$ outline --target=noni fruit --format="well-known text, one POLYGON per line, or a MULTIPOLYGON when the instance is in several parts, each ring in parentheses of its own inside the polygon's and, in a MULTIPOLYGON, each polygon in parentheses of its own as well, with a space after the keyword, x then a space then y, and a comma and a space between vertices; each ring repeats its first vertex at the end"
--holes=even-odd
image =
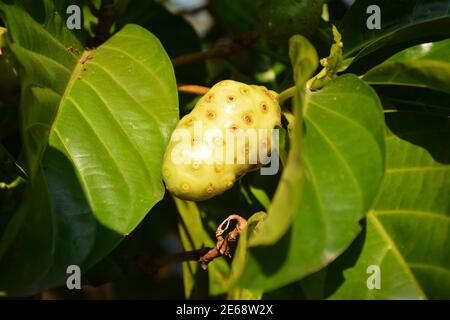
POLYGON ((191 112, 180 120, 172 136, 165 153, 163 165, 163 176, 166 186, 170 193, 181 199, 196 201, 206 200, 222 193, 232 187, 234 183, 250 170, 258 169, 269 155, 272 149, 272 130, 281 123, 281 112, 276 93, 261 86, 250 85, 230 80, 224 80, 213 86, 197 103, 191 112))

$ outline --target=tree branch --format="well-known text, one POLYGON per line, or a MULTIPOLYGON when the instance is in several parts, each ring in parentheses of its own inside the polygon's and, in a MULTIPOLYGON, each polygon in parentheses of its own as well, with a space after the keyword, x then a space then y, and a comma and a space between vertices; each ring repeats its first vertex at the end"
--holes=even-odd
POLYGON ((196 250, 177 253, 161 257, 154 259, 149 259, 148 257, 140 256, 135 257, 134 262, 143 272, 149 274, 154 275, 162 268, 169 265, 183 262, 192 261, 198 261, 204 254, 210 250, 210 248, 205 248, 196 250))
POLYGON ((110 31, 113 24, 117 16, 116 12, 116 8, 114 4, 114 0, 102 0, 101 4, 99 9, 96 8, 91 0, 87 0, 86 2, 93 15, 98 18, 98 23, 93 25, 93 29, 95 33, 94 43, 92 45, 98 46, 107 40, 111 35, 110 31))
POLYGON ((172 264, 190 261, 198 261, 204 271, 207 269, 209 263, 218 257, 223 256, 231 257, 231 245, 236 243, 240 234, 247 224, 247 220, 240 216, 235 214, 232 214, 220 224, 216 231, 217 242, 215 248, 204 248, 196 250, 177 253, 153 259, 142 256, 137 256, 134 260, 135 265, 139 267, 144 273, 154 275, 162 268, 172 264), (237 220, 236 227, 224 237, 222 235, 229 227, 231 221, 237 220))
POLYGON ((237 242, 240 234, 247 224, 247 220, 240 216, 235 214, 231 215, 220 224, 216 231, 216 235, 217 241, 215 248, 211 249, 205 254, 201 257, 199 261, 201 266, 203 270, 207 269, 209 263, 216 258, 222 256, 232 257, 231 250, 231 245, 237 242), (233 219, 237 221, 236 227, 223 238, 222 235, 229 227, 230 223, 233 219))
POLYGON ((240 39, 227 45, 222 46, 205 51, 199 52, 194 53, 185 55, 172 59, 172 63, 174 67, 179 67, 184 65, 193 63, 209 59, 223 58, 242 51, 248 48, 254 44, 258 37, 257 35, 253 34, 248 34, 240 39))

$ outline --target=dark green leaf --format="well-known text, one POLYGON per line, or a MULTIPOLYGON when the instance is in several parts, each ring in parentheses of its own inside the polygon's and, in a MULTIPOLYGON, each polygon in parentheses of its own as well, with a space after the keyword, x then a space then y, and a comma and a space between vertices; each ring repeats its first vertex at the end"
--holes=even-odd
POLYGON ((316 51, 309 41, 304 37, 300 35, 295 35, 290 39, 289 46, 289 54, 291 62, 293 67, 294 73, 293 77, 297 87, 302 87, 310 77, 316 69, 318 65, 318 56, 316 51))
POLYGON ((332 297, 338 299, 447 299, 450 288, 450 257, 449 252, 450 240, 448 236, 450 229, 450 146, 449 142, 450 132, 450 124, 447 117, 418 112, 401 111, 386 113, 386 120, 390 130, 386 137, 387 157, 384 181, 374 206, 367 217, 367 233, 363 248, 355 265, 344 272, 345 282, 332 297), (365 282, 369 276, 366 269, 372 264, 380 267, 381 289, 369 290, 365 282))
POLYGON ((383 102, 385 110, 404 110, 435 113, 450 116, 450 106, 448 102, 450 99, 450 95, 445 93, 424 88, 416 87, 412 91, 410 87, 402 86, 379 85, 375 87, 383 102))
POLYGON ((267 37, 273 40, 286 40, 294 34, 300 34, 310 37, 316 37, 315 31, 320 24, 321 20, 322 7, 324 2, 323 0, 308 0, 304 1, 286 0, 242 0, 238 1, 218 0, 211 0, 211 7, 212 12, 224 28, 237 35, 250 32, 259 32, 263 37, 267 37))
POLYGON ((45 27, 39 24, 17 6, 1 4, 12 40, 11 49, 19 63, 22 88, 22 123, 27 172, 30 178, 22 205, 11 221, 3 236, 0 246, 0 287, 14 294, 32 293, 65 282, 67 265, 75 264, 82 265, 83 271, 108 253, 122 238, 133 230, 153 205, 161 199, 164 192, 160 169, 165 146, 178 117, 176 84, 170 61, 158 40, 146 30, 134 25, 128 25, 98 49, 84 52, 79 42, 67 29, 64 22, 48 5, 45 27), (67 49, 71 45, 73 52, 67 49))
POLYGON ((354 72, 362 72, 366 71, 398 51, 416 44, 444 39, 450 37, 450 0, 359 0, 354 3, 343 19, 342 26, 345 57, 356 56, 350 68, 354 72), (370 5, 378 5, 381 12, 381 29, 368 29, 366 23, 370 15, 365 12, 370 5))
POLYGON ((393 56, 383 63, 373 68, 364 75, 363 79, 373 85, 397 85, 416 87, 428 88, 441 91, 450 94, 450 40, 444 40, 439 42, 422 44, 405 50, 393 56))

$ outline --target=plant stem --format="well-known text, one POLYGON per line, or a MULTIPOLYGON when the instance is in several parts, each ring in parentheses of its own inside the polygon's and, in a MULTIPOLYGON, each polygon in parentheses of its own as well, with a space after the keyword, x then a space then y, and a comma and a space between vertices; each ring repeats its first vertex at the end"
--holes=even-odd
POLYGON ((290 98, 294 96, 295 95, 297 91, 295 86, 294 86, 285 90, 279 94, 278 99, 279 104, 281 105, 290 98))
POLYGON ((210 89, 211 88, 203 86, 197 85, 178 85, 178 91, 183 92, 190 93, 198 95, 203 95, 207 93, 210 89))
POLYGON ((258 37, 254 34, 248 34, 240 39, 227 45, 222 46, 205 51, 192 53, 185 55, 172 59, 172 63, 174 67, 178 67, 189 64, 209 59, 223 58, 228 56, 242 51, 248 48, 254 44, 258 37))
POLYGON ((0 182, 0 189, 2 189, 7 190, 12 189, 16 187, 25 181, 22 177, 18 176, 15 180, 10 183, 0 182))

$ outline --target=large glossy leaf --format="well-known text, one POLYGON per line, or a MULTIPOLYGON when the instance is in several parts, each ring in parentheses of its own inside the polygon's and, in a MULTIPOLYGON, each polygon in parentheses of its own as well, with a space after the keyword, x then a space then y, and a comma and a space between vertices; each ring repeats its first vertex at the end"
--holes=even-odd
MULTIPOLYGON (((421 299, 425 298, 438 299, 448 299, 450 295, 450 255, 448 249, 450 245, 450 146, 449 142, 450 128, 448 117, 418 112, 401 111, 386 113, 386 119, 391 131, 386 135, 387 160, 384 181, 373 208, 367 216, 365 242, 354 266, 348 268, 344 273, 345 280, 332 297, 339 299, 421 299), (367 268, 371 265, 376 265, 380 267, 381 288, 369 290, 366 283, 368 277, 367 268)), ((349 251, 358 252, 359 249, 353 248, 349 251)))
MULTIPOLYGON (((384 154, 384 125, 381 107, 378 98, 371 88, 353 75, 336 78, 320 91, 307 94, 304 109, 304 137, 302 143, 301 158, 305 165, 300 166, 298 157, 289 159, 287 163, 294 161, 297 170, 305 170, 297 181, 290 182, 289 178, 285 177, 280 184, 279 191, 269 212, 269 216, 255 238, 250 240, 250 251, 245 268, 238 282, 240 286, 273 289, 303 277, 325 266, 345 250, 360 231, 359 221, 368 212, 382 178, 384 154), (294 212, 293 224, 281 238, 273 245, 264 240, 264 230, 269 222, 270 214, 276 214, 279 220, 292 213, 280 209, 273 213, 272 208, 281 208, 283 205, 294 212)), ((290 152, 296 152, 293 146, 290 152)), ((272 219, 271 224, 277 223, 272 219)))
POLYGON ((50 2, 46 2, 47 17, 45 26, 39 24, 17 6, 1 4, 12 40, 11 49, 20 65, 22 89, 22 123, 27 172, 30 178, 21 208, 14 216, 2 238, 0 246, 0 287, 12 294, 26 294, 63 283, 67 266, 73 264, 82 265, 83 271, 105 255, 126 235, 132 231, 153 205, 161 199, 164 193, 160 169, 165 146, 178 117, 176 85, 170 61, 158 40, 145 29, 131 25, 127 26, 99 48, 91 51, 84 51, 76 38, 72 36, 59 16, 55 14, 50 2))
POLYGON ((450 37, 450 0, 400 0, 396 1, 386 0, 360 0, 354 2, 344 18, 342 24, 344 51, 346 57, 357 55, 350 69, 356 72, 362 72, 379 63, 394 53, 415 44, 444 39, 450 37), (370 15, 366 13, 370 5, 379 5, 381 16, 381 29, 368 29, 366 23, 370 15))
POLYGON ((447 39, 439 42, 422 44, 405 50, 396 54, 380 65, 376 66, 365 74, 363 79, 369 83, 375 85, 397 85, 428 88, 450 93, 450 40, 447 39))
POLYGON ((387 110, 403 110, 433 113, 450 116, 450 106, 448 102, 450 99, 450 95, 439 91, 427 89, 427 88, 416 87, 411 91, 411 87, 403 86, 380 85, 375 87, 379 95, 383 101, 384 108, 387 110))

